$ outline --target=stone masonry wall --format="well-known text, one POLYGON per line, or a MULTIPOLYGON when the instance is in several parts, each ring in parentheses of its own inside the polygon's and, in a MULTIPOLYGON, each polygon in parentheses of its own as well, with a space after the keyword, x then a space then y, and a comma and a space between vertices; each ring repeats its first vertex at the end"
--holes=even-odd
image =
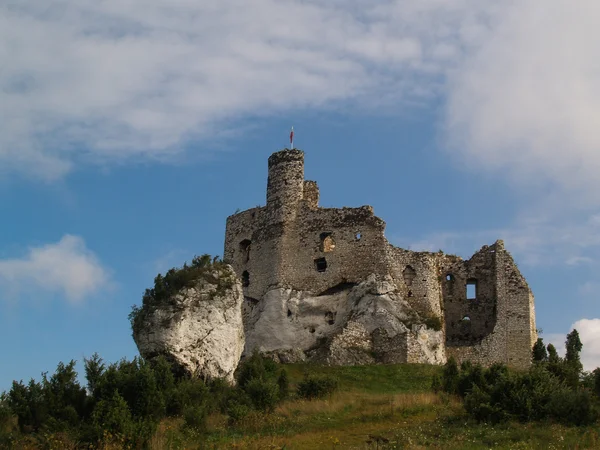
MULTIPOLYGON (((270 156, 266 205, 235 214, 227 218, 224 258, 242 279, 246 299, 260 299, 273 288, 287 288, 319 295, 331 293, 356 285, 372 274, 391 276, 402 298, 410 303, 422 318, 438 318, 444 323, 446 354, 455 356, 459 361, 469 359, 486 364, 501 362, 523 368, 529 366, 531 345, 536 341, 533 295, 501 240, 491 246, 485 246, 468 260, 442 253, 416 252, 393 247, 384 237, 385 222, 376 216, 370 206, 355 208, 320 208, 317 182, 304 180, 304 153, 299 150, 284 150, 270 156), (467 298, 467 289, 473 289, 472 298, 467 298)), ((410 355, 410 345, 401 343, 398 354, 410 355)))

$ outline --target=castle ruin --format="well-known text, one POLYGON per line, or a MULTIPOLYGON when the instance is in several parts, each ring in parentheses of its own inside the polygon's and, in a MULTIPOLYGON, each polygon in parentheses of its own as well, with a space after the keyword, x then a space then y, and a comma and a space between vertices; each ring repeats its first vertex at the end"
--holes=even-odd
POLYGON ((319 189, 316 182, 304 180, 304 152, 286 149, 272 154, 268 160, 267 206, 253 208, 227 217, 224 260, 231 264, 242 281, 245 298, 250 302, 263 298, 268 291, 275 288, 286 288, 312 293, 316 298, 358 285, 373 274, 391 277, 397 291, 421 316, 439 318, 444 335, 446 356, 453 356, 459 361, 469 360, 487 365, 498 362, 519 368, 527 368, 531 360, 531 349, 537 338, 533 294, 501 240, 483 247, 468 260, 453 255, 405 250, 391 245, 384 236, 385 222, 375 215, 371 206, 332 208, 319 208, 319 189))

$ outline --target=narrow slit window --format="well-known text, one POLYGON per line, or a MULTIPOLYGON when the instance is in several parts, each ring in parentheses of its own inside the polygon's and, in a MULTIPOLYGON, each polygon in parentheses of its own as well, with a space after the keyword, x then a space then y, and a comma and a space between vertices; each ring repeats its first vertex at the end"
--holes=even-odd
POLYGON ((244 240, 240 242, 240 251, 244 262, 248 262, 250 258, 250 254, 251 242, 249 239, 244 239, 244 240))
POLYGON ((249 273, 248 271, 244 271, 242 274, 242 286, 244 287, 248 287, 250 284, 250 278, 249 273))
POLYGON ((327 268, 327 262, 325 258, 319 258, 314 260, 315 264, 315 268, 317 271, 318 272, 325 272, 327 268))
POLYGON ((467 279, 466 290, 466 296, 468 300, 475 300, 477 297, 477 280, 475 279, 469 279, 468 281, 467 279))

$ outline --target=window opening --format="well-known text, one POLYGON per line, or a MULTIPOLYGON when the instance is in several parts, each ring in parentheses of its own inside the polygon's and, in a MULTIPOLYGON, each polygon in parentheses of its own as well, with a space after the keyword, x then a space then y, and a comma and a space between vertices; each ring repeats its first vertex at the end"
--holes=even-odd
POLYGON ((446 281, 450 282, 454 281, 454 276, 451 274, 447 274, 446 277, 446 281))
POLYGON ((469 323, 471 322, 471 318, 468 316, 464 316, 461 320, 462 323, 469 323))
POLYGON ((325 272, 327 268, 327 262, 325 258, 319 258, 314 260, 315 263, 315 267, 318 272, 325 272))
POLYGON ((244 271, 242 274, 242 286, 244 287, 248 287, 250 283, 250 278, 249 273, 248 271, 244 271))
POLYGON ((359 239, 360 241, 362 237, 362 233, 361 232, 357 232, 355 235, 355 239, 358 241, 359 239))
POLYGON ((325 316, 326 320, 329 325, 334 325, 335 321, 335 314, 332 312, 330 311, 325 314, 325 316))
POLYGON ((411 286, 413 281, 416 276, 416 271, 409 265, 404 269, 403 274, 404 281, 406 285, 407 286, 411 286))
POLYGON ((466 296, 468 300, 475 300, 477 297, 477 280, 475 279, 469 279, 468 281, 467 279, 466 290, 466 296))
POLYGON ((330 252, 334 250, 335 248, 335 242, 332 236, 332 232, 323 232, 320 236, 320 251, 323 252, 330 252))
POLYGON ((244 240, 240 242, 240 251, 242 255, 242 257, 244 261, 245 262, 249 261, 250 257, 250 255, 251 241, 248 239, 244 239, 244 240))

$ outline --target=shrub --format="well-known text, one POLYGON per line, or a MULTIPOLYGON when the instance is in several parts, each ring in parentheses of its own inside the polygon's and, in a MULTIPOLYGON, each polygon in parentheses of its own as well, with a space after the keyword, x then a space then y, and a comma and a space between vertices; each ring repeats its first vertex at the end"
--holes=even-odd
POLYGON ((429 316, 431 317, 426 317, 423 321, 426 327, 435 331, 439 331, 441 330, 443 325, 442 322, 441 318, 436 316, 429 316))
POLYGON ((277 384, 271 380, 265 380, 258 378, 254 378, 249 381, 244 388, 244 390, 248 395, 255 409, 265 412, 272 412, 279 399, 279 390, 277 384))
POLYGON ((442 374, 442 389, 446 392, 452 394, 458 393, 459 371, 458 366, 456 360, 452 357, 450 357, 444 367, 442 374))
POLYGON ((277 380, 278 389, 279 397, 280 400, 287 398, 289 391, 289 381, 287 371, 284 369, 282 369, 277 380))
POLYGON ((586 425, 594 423, 598 418, 598 412, 588 391, 574 391, 567 389, 561 389, 554 392, 551 397, 546 409, 549 416, 559 422, 569 425, 586 425))
POLYGON ((98 438, 108 432, 112 435, 121 436, 127 439, 133 438, 134 425, 131 413, 126 402, 118 392, 114 392, 111 398, 101 400, 96 406, 93 415, 93 422, 97 430, 98 438))
POLYGON ((324 397, 331 394, 337 390, 338 386, 338 382, 336 378, 325 375, 316 375, 306 374, 303 380, 298 384, 297 393, 299 397, 310 400, 324 397))
POLYGON ((237 377, 239 386, 243 389, 251 380, 256 379, 266 380, 275 377, 276 373, 277 367, 274 361, 261 355, 256 349, 252 355, 243 362, 240 366, 237 377))
POLYGON ((542 338, 538 338, 532 349, 532 358, 533 362, 546 362, 548 359, 548 353, 544 344, 542 338))
POLYGON ((186 427, 191 428, 198 431, 204 431, 206 428, 206 419, 208 414, 208 410, 205 404, 203 403, 201 404, 190 404, 185 406, 183 411, 183 415, 184 421, 186 427))
POLYGON ((186 263, 180 268, 172 268, 167 271, 164 276, 160 273, 155 277, 153 288, 145 290, 142 299, 142 306, 133 305, 128 317, 133 331, 139 331, 143 325, 144 321, 148 314, 156 308, 169 302, 173 297, 177 293, 182 289, 192 287, 197 284, 199 279, 205 278, 211 282, 217 284, 215 295, 222 293, 233 285, 235 279, 231 276, 224 276, 223 270, 227 266, 217 257, 212 258, 209 254, 205 254, 199 257, 195 256, 192 260, 191 266, 186 263), (213 275, 215 271, 219 274, 215 277, 213 275))

